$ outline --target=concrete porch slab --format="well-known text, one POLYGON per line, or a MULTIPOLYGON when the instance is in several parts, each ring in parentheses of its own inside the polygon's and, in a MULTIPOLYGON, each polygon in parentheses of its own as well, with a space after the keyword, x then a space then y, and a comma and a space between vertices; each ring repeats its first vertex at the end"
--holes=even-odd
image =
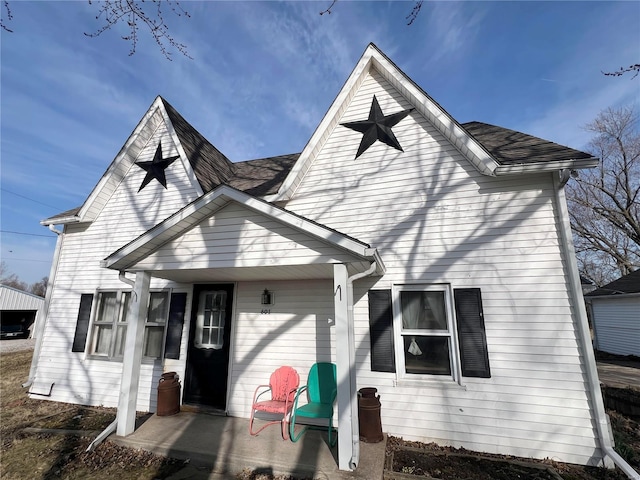
POLYGON ((169 457, 190 460, 190 468, 178 473, 175 479, 233 479, 235 474, 246 468, 265 473, 286 474, 303 478, 326 479, 348 479, 375 480, 382 479, 385 456, 385 441, 375 444, 360 443, 361 454, 358 468, 352 472, 339 471, 337 465, 337 449, 328 447, 326 432, 310 430, 296 443, 282 439, 279 425, 270 426, 254 437, 248 434, 248 419, 210 415, 201 413, 180 412, 176 415, 159 417, 154 414, 132 434, 126 437, 112 435, 109 440, 122 446, 138 448, 169 457))

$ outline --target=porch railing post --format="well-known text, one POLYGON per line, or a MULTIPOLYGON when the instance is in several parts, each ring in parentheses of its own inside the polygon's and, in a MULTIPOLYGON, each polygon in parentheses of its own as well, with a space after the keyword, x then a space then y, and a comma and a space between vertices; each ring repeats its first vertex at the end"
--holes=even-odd
POLYGON ((338 465, 340 470, 351 470, 350 463, 353 454, 352 435, 352 421, 351 400, 352 390, 351 385, 349 345, 350 338, 348 320, 348 298, 347 285, 348 277, 347 266, 343 264, 334 264, 334 293, 336 353, 337 376, 338 438, 338 465))
POLYGON ((144 325, 147 313, 150 281, 150 274, 146 272, 137 272, 133 292, 131 298, 127 315, 128 319, 123 360, 119 401, 118 406, 116 435, 125 436, 131 434, 135 429, 136 410, 140 373, 140 368, 142 361, 144 334, 144 325))

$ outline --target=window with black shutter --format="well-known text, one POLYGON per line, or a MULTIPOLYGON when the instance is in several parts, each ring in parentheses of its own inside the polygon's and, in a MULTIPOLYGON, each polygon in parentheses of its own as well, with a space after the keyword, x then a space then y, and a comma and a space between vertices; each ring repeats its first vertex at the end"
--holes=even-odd
POLYGON ((84 352, 88 333, 90 320, 92 303, 93 299, 93 294, 82 294, 81 296, 79 309, 76 326, 72 348, 72 352, 84 352))
POLYGON ((180 354, 180 350, 186 305, 187 293, 173 293, 171 297, 168 321, 164 358, 179 359, 180 354))
POLYGON ((391 300, 391 290, 371 290, 368 292, 369 308, 370 342, 371 348, 371 370, 382 372, 395 372, 395 360, 392 305, 391 300))
POLYGON ((448 378, 459 382, 461 377, 491 378, 480 288, 452 289, 450 284, 407 284, 393 286, 392 290, 369 291, 369 297, 372 371, 397 371, 398 379, 407 380, 435 377, 448 378), (379 359, 393 356, 394 348, 396 353, 393 369, 383 365, 379 359), (392 339, 390 348, 386 342, 387 337, 392 339), (389 337, 384 336, 389 331, 389 337))
POLYGON ((463 289, 454 289, 454 294, 461 361, 462 376, 467 377, 489 378, 491 377, 481 297, 481 292, 479 288, 465 288, 463 289))

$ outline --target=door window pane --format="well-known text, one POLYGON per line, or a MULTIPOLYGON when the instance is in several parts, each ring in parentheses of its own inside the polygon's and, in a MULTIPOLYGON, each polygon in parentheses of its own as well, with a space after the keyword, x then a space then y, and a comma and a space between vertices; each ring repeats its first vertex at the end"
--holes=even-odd
POLYGON ((223 347, 224 341, 224 330, 226 311, 226 299, 227 295, 226 291, 205 291, 200 294, 197 317, 195 346, 199 348, 208 348, 219 349, 223 347))

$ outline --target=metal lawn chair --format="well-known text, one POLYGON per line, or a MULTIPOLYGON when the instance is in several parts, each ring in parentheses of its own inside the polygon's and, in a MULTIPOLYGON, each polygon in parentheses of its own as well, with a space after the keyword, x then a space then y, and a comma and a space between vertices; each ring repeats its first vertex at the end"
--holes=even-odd
POLYGON ((316 363, 311 368, 308 377, 307 384, 299 388, 296 394, 292 411, 290 416, 289 427, 289 433, 292 441, 296 442, 301 436, 310 426, 306 426, 295 436, 295 424, 298 419, 328 419, 328 439, 331 446, 335 445, 337 437, 332 439, 332 435, 333 405, 335 401, 337 393, 337 384, 336 365, 332 363, 316 363), (299 396, 306 391, 307 393, 307 404, 298 407, 299 396))
POLYGON ((253 397, 249 428, 249 433, 254 436, 270 425, 277 423, 281 423, 282 436, 285 440, 287 437, 287 431, 286 424, 288 415, 292 409, 294 397, 299 384, 299 376, 296 370, 288 366, 282 366, 273 372, 270 378, 268 385, 259 385, 256 389, 253 397), (264 412, 281 416, 280 420, 270 421, 260 427, 257 431, 253 432, 253 425, 255 412, 264 412), (266 394, 270 392, 270 400, 266 394))

